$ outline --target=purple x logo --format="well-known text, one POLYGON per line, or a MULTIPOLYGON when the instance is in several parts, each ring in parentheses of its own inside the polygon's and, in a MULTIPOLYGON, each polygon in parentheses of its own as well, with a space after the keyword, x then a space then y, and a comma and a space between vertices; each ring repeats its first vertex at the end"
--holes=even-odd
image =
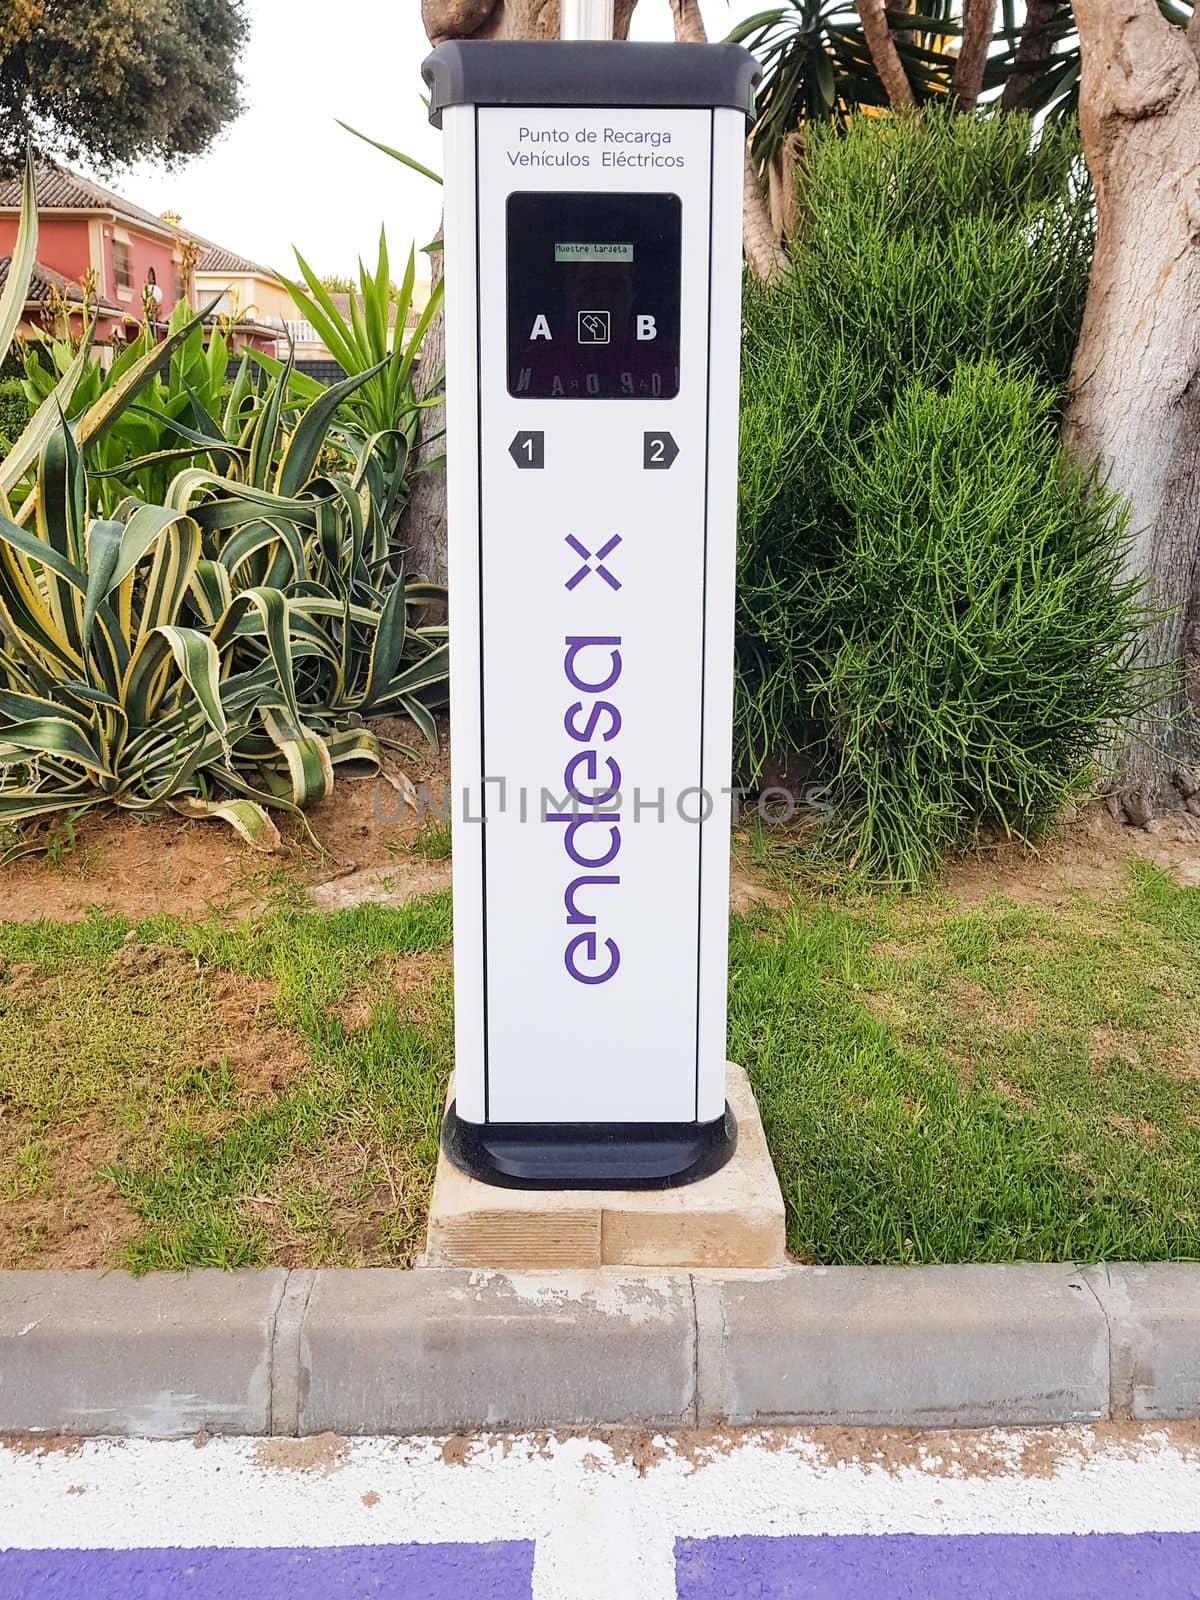
POLYGON ((593 573, 600 577, 615 591, 621 589, 621 582, 604 566, 604 561, 621 542, 621 536, 615 534, 594 554, 572 535, 567 535, 565 541, 582 560, 582 564, 566 582, 565 586, 568 591, 574 590, 587 576, 593 573))

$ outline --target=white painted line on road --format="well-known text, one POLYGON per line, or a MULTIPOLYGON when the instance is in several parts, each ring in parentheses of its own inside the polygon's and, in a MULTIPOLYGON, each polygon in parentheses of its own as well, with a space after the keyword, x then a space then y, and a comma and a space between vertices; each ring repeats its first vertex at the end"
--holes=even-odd
POLYGON ((210 1440, 200 1449, 190 1442, 94 1441, 47 1447, 34 1443, 0 1448, 0 1546, 7 1548, 284 1547, 535 1540, 534 1600, 611 1600, 614 1595, 663 1600, 675 1594, 674 1540, 745 1534, 920 1534, 1189 1532, 1200 1528, 1200 1431, 1186 1425, 1162 1430, 1107 1426, 924 1435, 840 1429, 662 1438, 527 1437, 436 1440, 210 1440))

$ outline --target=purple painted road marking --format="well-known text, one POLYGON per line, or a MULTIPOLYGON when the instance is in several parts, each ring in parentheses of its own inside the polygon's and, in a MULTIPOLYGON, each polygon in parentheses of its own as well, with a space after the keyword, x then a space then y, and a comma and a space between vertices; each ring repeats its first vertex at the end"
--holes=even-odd
POLYGON ((531 1600, 533 1543, 513 1541, 486 1544, 400 1545, 276 1549, 156 1548, 121 1550, 0 1550, 0 1600, 465 1600, 531 1600))
POLYGON ((677 1540, 677 1600, 952 1600, 1148 1600, 1200 1600, 1200 1533, 1145 1533, 1133 1535, 1052 1535, 1048 1534, 755 1536, 677 1540))

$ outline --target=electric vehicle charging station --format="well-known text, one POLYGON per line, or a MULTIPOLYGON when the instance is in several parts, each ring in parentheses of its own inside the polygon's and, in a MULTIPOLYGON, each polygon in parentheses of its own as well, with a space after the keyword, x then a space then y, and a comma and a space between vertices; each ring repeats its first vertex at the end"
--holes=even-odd
MULTIPOLYGON (((738 1137, 724 1094, 743 153, 758 64, 738 46, 616 43, 607 37, 542 43, 457 42, 438 45, 424 64, 432 120, 445 131, 444 225, 455 953, 455 1100, 443 1122, 442 1147, 456 1166, 487 1183, 526 1188, 656 1188, 685 1183, 719 1169, 738 1137)), ((587 13, 586 0, 563 1, 564 22, 587 13)))

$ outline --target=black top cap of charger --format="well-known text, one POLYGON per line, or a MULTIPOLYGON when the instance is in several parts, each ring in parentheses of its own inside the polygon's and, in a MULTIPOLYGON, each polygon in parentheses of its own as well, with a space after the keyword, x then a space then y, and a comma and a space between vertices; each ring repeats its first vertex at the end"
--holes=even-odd
POLYGON ((457 105, 496 106, 699 108, 731 108, 752 117, 755 91, 763 70, 751 53, 735 44, 630 43, 621 41, 465 41, 441 42, 423 62, 422 74, 430 90, 430 121, 440 127, 444 108, 457 105))

